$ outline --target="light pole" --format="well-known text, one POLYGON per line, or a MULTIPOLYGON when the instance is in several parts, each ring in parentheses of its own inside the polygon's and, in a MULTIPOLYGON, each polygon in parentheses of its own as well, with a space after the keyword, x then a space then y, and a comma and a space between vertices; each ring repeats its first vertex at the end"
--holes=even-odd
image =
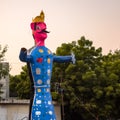
POLYGON ((1 92, 2 94, 1 90, 2 85, 3 86, 0 82, 0 102, 1 100, 1 92))
POLYGON ((60 82, 59 85, 60 83, 60 88, 61 100, 61 120, 64 120, 64 90, 61 85, 62 81, 63 83, 62 76, 61 74, 60 82))

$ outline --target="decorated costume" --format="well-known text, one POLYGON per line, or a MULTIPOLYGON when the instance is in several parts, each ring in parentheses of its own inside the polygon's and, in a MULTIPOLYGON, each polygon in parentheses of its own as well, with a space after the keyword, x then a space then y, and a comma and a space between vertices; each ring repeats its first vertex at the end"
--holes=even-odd
POLYGON ((28 67, 30 70, 30 76, 32 82, 34 82, 30 85, 32 85, 33 94, 34 93, 32 97, 33 99, 31 100, 30 111, 29 120, 56 120, 56 117, 53 104, 52 105, 52 100, 50 90, 50 83, 52 70, 52 66, 53 62, 75 62, 75 60, 74 55, 66 56, 57 56, 53 55, 51 51, 44 45, 44 41, 47 37, 48 30, 47 32, 46 28, 46 24, 44 22, 44 15, 43 10, 40 14, 40 16, 35 17, 32 22, 31 25, 31 26, 33 37, 35 41, 35 47, 32 48, 32 50, 28 51, 24 48, 21 48, 21 49, 19 57, 21 61, 26 62, 27 62, 28 66, 28 67))

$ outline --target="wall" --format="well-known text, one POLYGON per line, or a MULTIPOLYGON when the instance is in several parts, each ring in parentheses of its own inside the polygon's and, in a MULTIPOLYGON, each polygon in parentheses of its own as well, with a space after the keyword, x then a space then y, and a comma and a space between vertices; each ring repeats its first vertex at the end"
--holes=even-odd
MULTIPOLYGON (((25 105, 20 104, 16 105, 18 104, 11 105, 13 104, 3 104, 5 105, 0 105, 0 120, 21 120, 23 118, 28 116, 28 110, 29 106, 26 104, 27 105, 23 104, 25 105)), ((24 120, 28 120, 26 119, 28 118, 24 119, 24 120)))
MULTIPOLYGON (((15 102, 11 101, 13 102, 0 102, 0 120, 28 120, 27 117, 28 119, 29 107, 29 102, 21 102, 17 103, 19 102, 15 102)), ((56 104, 54 104, 55 108, 55 111, 57 116, 57 120, 61 120, 60 110, 60 106, 56 104)))

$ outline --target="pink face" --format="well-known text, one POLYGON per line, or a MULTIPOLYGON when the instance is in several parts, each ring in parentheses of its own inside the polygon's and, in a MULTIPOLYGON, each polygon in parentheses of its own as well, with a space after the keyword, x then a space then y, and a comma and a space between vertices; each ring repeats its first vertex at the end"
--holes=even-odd
POLYGON ((36 23, 31 23, 31 27, 34 39, 35 39, 35 44, 39 46, 39 45, 43 46, 44 45, 44 41, 47 37, 47 33, 48 33, 46 30, 46 24, 43 22, 38 22, 36 23))

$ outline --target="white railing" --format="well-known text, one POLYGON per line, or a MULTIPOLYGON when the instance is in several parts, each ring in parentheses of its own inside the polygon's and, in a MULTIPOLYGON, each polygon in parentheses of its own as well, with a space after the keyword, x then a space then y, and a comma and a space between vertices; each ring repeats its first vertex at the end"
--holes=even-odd
POLYGON ((0 103, 29 103, 30 101, 31 100, 26 100, 14 99, 10 99, 6 100, 0 100, 0 103))

